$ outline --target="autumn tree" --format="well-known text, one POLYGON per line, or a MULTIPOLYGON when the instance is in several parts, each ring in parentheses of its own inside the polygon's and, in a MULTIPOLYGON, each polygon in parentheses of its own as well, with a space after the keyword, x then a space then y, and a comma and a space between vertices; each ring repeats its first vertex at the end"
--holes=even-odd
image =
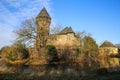
POLYGON ((91 36, 91 34, 86 32, 87 31, 81 31, 80 33, 80 31, 76 33, 76 36, 79 42, 80 42, 80 46, 79 47, 76 51, 78 55, 77 59, 78 57, 78 61, 82 62, 80 61, 82 61, 83 67, 84 68, 88 70, 98 68, 99 65, 97 61, 98 56, 99 52, 97 43, 96 42, 91 36))
POLYGON ((97 45, 95 40, 91 37, 89 36, 85 36, 83 40, 84 41, 83 44, 84 53, 87 55, 89 56, 87 57, 91 57, 95 58, 97 56, 98 52, 98 45, 97 45))
POLYGON ((83 39, 83 51, 84 55, 82 56, 85 58, 84 61, 85 59, 84 64, 87 68, 85 69, 94 70, 92 69, 96 69, 100 66, 99 65, 97 61, 98 55, 99 54, 98 45, 97 45, 95 40, 91 37, 89 36, 85 36, 83 39), (86 66, 86 64, 87 64, 87 65, 86 66))
POLYGON ((84 53, 83 50, 84 52, 84 47, 83 47, 85 42, 85 38, 84 40, 85 36, 90 36, 92 34, 85 32, 87 31, 77 31, 75 34, 77 39, 80 44, 78 48, 76 50, 76 54, 79 58, 81 55, 81 58, 84 53))
POLYGON ((23 43, 22 45, 22 43, 17 41, 17 43, 16 41, 13 45, 4 47, 1 49, 1 54, 2 58, 5 58, 12 61, 25 59, 29 57, 29 54, 27 49, 23 43))

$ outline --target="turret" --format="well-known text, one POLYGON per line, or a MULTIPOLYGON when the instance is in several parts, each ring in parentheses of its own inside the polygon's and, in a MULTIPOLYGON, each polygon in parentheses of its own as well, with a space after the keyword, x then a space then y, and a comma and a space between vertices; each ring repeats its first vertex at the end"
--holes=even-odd
POLYGON ((39 30, 45 30, 46 33, 43 35, 49 35, 49 27, 51 22, 51 18, 48 13, 46 9, 44 8, 43 8, 36 18, 37 30, 41 29, 39 30))
POLYGON ((51 18, 48 13, 46 9, 44 8, 43 8, 36 18, 37 30, 36 44, 36 48, 39 53, 40 48, 47 46, 46 45, 49 34, 49 27, 51 22, 51 18))

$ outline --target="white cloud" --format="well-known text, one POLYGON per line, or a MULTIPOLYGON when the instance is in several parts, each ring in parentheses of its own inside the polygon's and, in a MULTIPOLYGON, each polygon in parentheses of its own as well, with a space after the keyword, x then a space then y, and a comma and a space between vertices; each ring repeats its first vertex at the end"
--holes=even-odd
POLYGON ((11 12, 6 8, 5 7, 5 6, 0 3, 0 8, 1 6, 0 12, 1 10, 0 15, 0 23, 3 23, 8 24, 12 26, 14 26, 19 22, 18 19, 14 16, 15 15, 11 13, 13 12, 11 12), (16 22, 16 23, 15 24, 15 22, 16 22))
POLYGON ((0 48, 4 46, 10 45, 15 38, 16 38, 14 34, 13 32, 12 34, 13 28, 10 28, 8 27, 9 25, 4 24, 0 23, 0 48))
POLYGON ((49 13, 51 9, 50 6, 50 0, 5 0, 4 3, 5 1, 8 5, 10 7, 14 9, 17 9, 17 11, 14 11, 13 14, 19 18, 23 18, 23 19, 27 18, 34 17, 38 14, 42 7, 46 7, 49 13))
POLYGON ((28 18, 34 17, 37 16, 37 15, 40 11, 42 7, 46 7, 49 13, 51 13, 50 0, 1 0, 0 3, 0 48, 6 45, 10 45, 11 44, 11 40, 12 42, 15 38, 14 34, 13 36, 13 31, 21 22, 22 21, 28 18))

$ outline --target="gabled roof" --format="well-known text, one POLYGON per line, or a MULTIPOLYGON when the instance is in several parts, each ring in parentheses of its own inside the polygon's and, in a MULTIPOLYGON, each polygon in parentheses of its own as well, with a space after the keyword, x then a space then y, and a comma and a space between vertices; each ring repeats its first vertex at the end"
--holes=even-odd
POLYGON ((65 34, 70 33, 74 33, 71 27, 67 27, 65 28, 60 32, 57 34, 65 34))
POLYGON ((115 47, 115 45, 114 45, 110 42, 108 41, 106 41, 102 43, 100 47, 115 47))
POLYGON ((45 10, 45 6, 38 15, 37 17, 47 17, 51 19, 51 18, 48 13, 46 9, 45 10))

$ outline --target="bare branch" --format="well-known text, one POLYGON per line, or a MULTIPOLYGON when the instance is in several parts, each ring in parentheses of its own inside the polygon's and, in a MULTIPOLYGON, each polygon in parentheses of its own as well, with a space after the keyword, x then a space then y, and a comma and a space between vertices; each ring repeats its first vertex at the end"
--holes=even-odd
POLYGON ((50 31, 51 34, 55 34, 59 33, 62 29, 62 25, 60 24, 54 24, 56 25, 52 25, 50 31))
POLYGON ((23 41, 25 44, 30 45, 27 43, 30 43, 34 41, 36 37, 36 26, 35 19, 33 18, 29 19, 28 19, 21 23, 20 28, 17 29, 13 32, 19 37, 16 39, 23 41))

